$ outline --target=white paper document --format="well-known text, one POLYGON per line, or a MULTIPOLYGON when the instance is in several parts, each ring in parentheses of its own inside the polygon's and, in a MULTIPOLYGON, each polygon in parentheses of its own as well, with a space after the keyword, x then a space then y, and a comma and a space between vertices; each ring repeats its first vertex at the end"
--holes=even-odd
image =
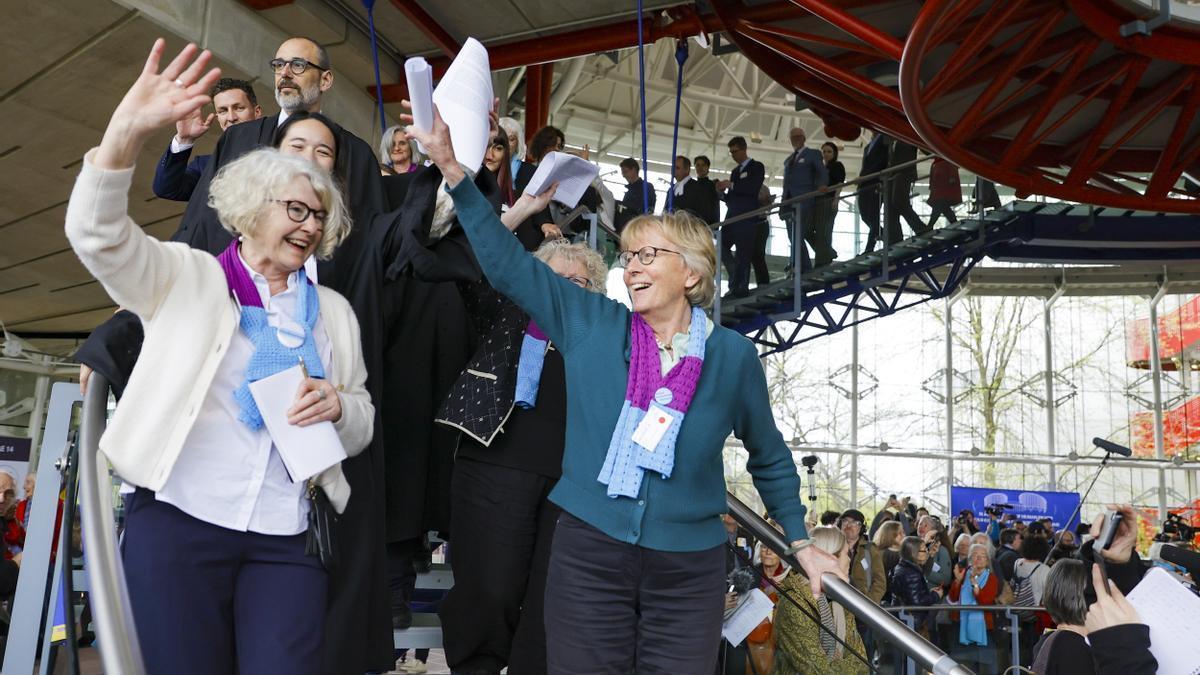
POLYGON ((577 156, 561 152, 549 152, 540 162, 537 169, 525 188, 525 192, 534 195, 539 195, 552 183, 559 182, 553 199, 571 209, 577 205, 587 188, 599 174, 599 167, 577 156))
POLYGON ((267 430, 292 480, 298 482, 305 480, 346 459, 347 455, 332 422, 325 421, 302 427, 290 424, 287 419, 287 411, 292 407, 304 377, 301 367, 298 365, 249 384, 249 388, 263 418, 267 430))
MULTIPOLYGON (((409 100, 412 106, 412 113, 415 127, 427 132, 432 129, 433 120, 432 83, 432 69, 423 57, 413 57, 406 60, 404 67, 405 71, 409 100)), ((419 149, 424 155, 425 149, 418 144, 419 149)))
POLYGON ((1200 641, 1196 641, 1197 629, 1200 624, 1200 598, 1192 593, 1163 569, 1151 568, 1145 576, 1127 597, 1137 611, 1140 618, 1150 629, 1151 652, 1158 661, 1158 675, 1200 675, 1200 641))
POLYGON ((737 646, 765 619, 771 616, 774 609, 774 604, 769 597, 760 590, 756 588, 747 593, 735 611, 724 623, 722 627, 722 635, 730 644, 737 646))
POLYGON ((494 101, 489 59, 486 49, 475 38, 469 38, 464 44, 433 92, 432 100, 449 128, 452 142, 458 161, 473 171, 477 171, 482 164, 485 152, 490 143, 490 126, 489 115, 494 101))

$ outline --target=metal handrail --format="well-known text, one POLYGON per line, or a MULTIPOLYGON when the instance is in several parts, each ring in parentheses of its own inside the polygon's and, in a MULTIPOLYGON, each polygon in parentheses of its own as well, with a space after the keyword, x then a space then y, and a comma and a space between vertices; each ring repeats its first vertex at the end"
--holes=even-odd
MULTIPOLYGON (((971 671, 956 662, 934 645, 910 629, 848 583, 833 574, 824 574, 821 579, 822 588, 827 596, 840 604, 853 614, 859 622, 868 626, 883 640, 894 645, 920 666, 937 675, 971 675, 971 671)), ((794 569, 803 570, 795 555, 789 556, 784 553, 789 547, 780 533, 734 495, 727 492, 727 506, 730 515, 760 541, 790 563, 794 569)))
POLYGON ((887 612, 898 612, 902 611, 912 613, 916 612, 949 610, 954 611, 1003 611, 1007 610, 1018 611, 1031 611, 1046 612, 1045 608, 1041 606, 999 605, 962 605, 954 603, 943 602, 932 605, 903 606, 889 605, 880 607, 887 612))
POLYGON ((79 439, 80 512, 87 551, 87 569, 93 618, 101 654, 104 672, 126 675, 143 675, 146 671, 142 659, 112 517, 112 482, 99 457, 99 438, 105 426, 109 383, 99 372, 92 372, 83 401, 79 439))

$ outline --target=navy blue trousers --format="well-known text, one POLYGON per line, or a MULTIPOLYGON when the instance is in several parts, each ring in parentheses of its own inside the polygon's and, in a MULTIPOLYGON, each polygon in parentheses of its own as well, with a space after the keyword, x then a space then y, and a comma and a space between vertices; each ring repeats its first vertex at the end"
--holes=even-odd
POLYGON ((141 650, 149 675, 212 675, 278 673, 318 675, 323 663, 324 627, 328 578, 318 558, 304 555, 305 535, 276 536, 230 530, 191 517, 170 504, 156 500, 153 492, 140 489, 126 498, 126 524, 123 542, 123 561, 141 650))
POLYGON ((662 552, 619 541, 567 513, 561 514, 555 531, 546 587, 545 614, 548 670, 551 675, 606 674, 705 675, 715 672, 726 590, 724 546, 693 552, 662 552))

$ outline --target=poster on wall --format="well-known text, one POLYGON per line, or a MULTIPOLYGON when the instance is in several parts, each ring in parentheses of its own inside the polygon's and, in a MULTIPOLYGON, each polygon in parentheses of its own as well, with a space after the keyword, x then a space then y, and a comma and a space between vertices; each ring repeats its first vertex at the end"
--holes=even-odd
POLYGON ((14 481, 15 498, 20 499, 24 497, 23 486, 25 477, 29 469, 32 441, 28 438, 23 438, 0 436, 0 473, 6 473, 11 475, 14 481))
POLYGON ((970 510, 974 515, 977 526, 983 531, 992 519, 986 508, 1007 503, 1011 508, 1004 508, 1004 514, 1012 514, 1018 519, 1026 523, 1037 519, 1052 518, 1055 530, 1073 529, 1079 521, 1078 516, 1068 523, 1068 519, 1080 503, 1080 494, 1075 492, 1035 491, 997 488, 984 488, 951 486, 951 505, 952 521, 964 510, 970 510))

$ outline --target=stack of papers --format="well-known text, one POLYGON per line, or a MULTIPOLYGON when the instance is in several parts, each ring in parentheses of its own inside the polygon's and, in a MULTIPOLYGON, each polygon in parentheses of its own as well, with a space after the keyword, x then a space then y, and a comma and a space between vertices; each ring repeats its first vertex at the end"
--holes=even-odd
POLYGON ((473 38, 469 37, 432 94, 428 94, 432 73, 424 59, 414 58, 406 61, 405 67, 415 126, 425 130, 431 129, 433 118, 432 109, 435 104, 450 130, 451 139, 458 161, 473 171, 478 171, 490 142, 490 114, 494 98, 488 54, 483 45, 473 38))
POLYGON ((1200 675, 1200 645, 1195 638, 1196 625, 1200 625, 1200 599, 1164 570, 1156 567, 1150 569, 1129 595, 1127 599, 1137 611, 1141 621, 1150 627, 1150 651, 1158 662, 1158 675, 1200 675))
MULTIPOLYGON (((414 119, 414 126, 426 132, 431 130, 433 121, 432 102, 432 69, 423 57, 414 57, 406 60, 404 67, 405 71, 408 91, 414 119)), ((426 151, 423 146, 418 141, 418 149, 423 155, 426 151)))
POLYGON ((539 195, 551 184, 557 181, 558 185, 553 199, 570 209, 576 206, 587 188, 598 177, 599 167, 577 156, 561 152, 549 152, 540 162, 535 173, 526 186, 525 192, 532 195, 539 195))

